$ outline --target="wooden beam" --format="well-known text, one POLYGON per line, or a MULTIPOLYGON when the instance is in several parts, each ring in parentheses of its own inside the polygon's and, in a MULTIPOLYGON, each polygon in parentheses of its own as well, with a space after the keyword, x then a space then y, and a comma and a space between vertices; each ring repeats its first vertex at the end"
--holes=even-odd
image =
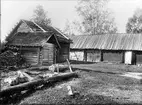
POLYGON ((54 75, 51 77, 46 77, 42 79, 35 80, 21 84, 13 86, 10 87, 1 91, 0 92, 0 98, 6 97, 10 97, 9 96, 14 94, 18 92, 25 91, 23 90, 28 90, 38 87, 36 86, 40 86, 49 82, 51 82, 60 81, 60 80, 76 76, 78 75, 74 72, 70 72, 68 73, 61 73, 54 76, 54 75))
POLYGON ((101 57, 101 61, 103 61, 103 51, 102 50, 100 51, 101 57))
POLYGON ((59 47, 60 49, 61 47, 58 40, 57 41, 57 37, 53 34, 57 43, 59 47))
POLYGON ((122 63, 125 63, 125 51, 123 51, 122 54, 122 63))
POLYGON ((69 65, 70 72, 73 72, 71 68, 69 60, 67 58, 68 67, 69 65))

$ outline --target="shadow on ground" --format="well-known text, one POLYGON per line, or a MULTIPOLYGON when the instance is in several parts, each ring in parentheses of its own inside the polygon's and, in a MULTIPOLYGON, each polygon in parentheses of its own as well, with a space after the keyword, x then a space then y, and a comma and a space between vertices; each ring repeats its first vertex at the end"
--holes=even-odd
POLYGON ((93 72, 99 73, 112 74, 122 74, 120 73, 115 72, 109 71, 111 72, 107 71, 102 71, 96 70, 86 69, 74 68, 73 67, 73 71, 82 70, 80 71, 93 72))

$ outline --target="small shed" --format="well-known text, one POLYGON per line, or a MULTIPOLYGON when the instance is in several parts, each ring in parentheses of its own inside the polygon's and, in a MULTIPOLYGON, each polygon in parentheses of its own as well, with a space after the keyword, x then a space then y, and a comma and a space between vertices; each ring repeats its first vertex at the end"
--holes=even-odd
POLYGON ((112 62, 130 64, 142 64, 142 34, 125 34, 119 33, 117 34, 112 34, 94 35, 82 35, 74 36, 71 38, 73 41, 72 45, 71 43, 70 55, 70 59, 73 60, 79 59, 83 61, 88 62, 102 62, 100 61, 107 62, 112 62), (80 56, 84 58, 80 59, 79 55, 80 56))
POLYGON ((63 62, 67 60, 65 59, 69 59, 70 46, 71 40, 56 28, 51 26, 44 26, 31 21, 24 20, 20 20, 20 21, 15 27, 12 31, 7 39, 7 41, 6 46, 11 47, 9 46, 14 46, 19 48, 20 49, 20 53, 25 57, 27 62, 32 65, 49 65, 55 63, 63 62))

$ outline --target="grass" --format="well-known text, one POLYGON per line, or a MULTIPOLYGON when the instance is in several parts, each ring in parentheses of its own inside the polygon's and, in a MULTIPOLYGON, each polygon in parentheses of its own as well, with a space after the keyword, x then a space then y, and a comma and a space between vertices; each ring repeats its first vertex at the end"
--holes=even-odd
POLYGON ((119 64, 112 64, 100 63, 96 64, 72 64, 73 69, 79 76, 78 78, 74 78, 67 80, 66 80, 52 84, 49 84, 40 89, 34 91, 26 95, 21 97, 23 98, 17 97, 17 103, 14 102, 14 104, 22 105, 23 104, 74 104, 101 104, 110 104, 114 105, 127 104, 131 104, 131 105, 135 104, 139 105, 142 104, 142 99, 141 101, 142 95, 142 85, 140 81, 136 79, 125 77, 120 76, 120 74, 128 71, 131 72, 137 71, 141 72, 140 67, 127 65, 119 64), (72 88, 72 89, 75 94, 74 96, 68 96, 68 92, 67 87, 69 84, 72 88))

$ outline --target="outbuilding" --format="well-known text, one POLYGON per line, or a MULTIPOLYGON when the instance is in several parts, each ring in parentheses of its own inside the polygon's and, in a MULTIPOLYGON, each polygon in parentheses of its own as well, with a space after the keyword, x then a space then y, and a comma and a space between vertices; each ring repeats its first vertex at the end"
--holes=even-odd
POLYGON ((56 28, 51 26, 47 26, 41 25, 31 21, 24 20, 20 20, 19 22, 14 28, 11 32, 7 39, 6 47, 17 47, 20 49, 20 53, 26 58, 27 63, 28 63, 32 65, 49 65, 55 63, 63 62, 67 60, 65 59, 69 59, 70 45, 71 41, 69 38, 56 28))
POLYGON ((71 44, 70 55, 70 59, 72 60, 76 60, 88 62, 102 62, 100 61, 107 62, 123 63, 128 64, 142 64, 142 34, 123 34, 119 33, 121 34, 112 34, 94 35, 82 35, 74 36, 72 37, 73 43, 71 44))

